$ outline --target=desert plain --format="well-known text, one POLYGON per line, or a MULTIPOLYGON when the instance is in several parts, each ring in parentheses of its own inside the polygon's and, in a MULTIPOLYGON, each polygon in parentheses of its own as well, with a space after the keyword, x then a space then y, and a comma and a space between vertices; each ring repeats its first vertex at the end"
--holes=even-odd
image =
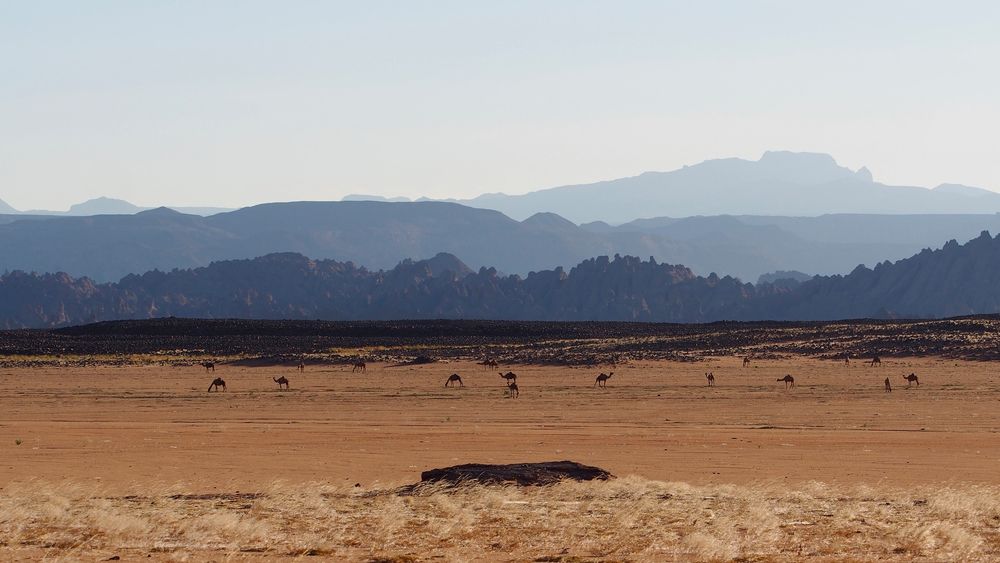
POLYGON ((198 365, 49 366, 0 368, 0 556, 5 559, 240 560, 316 557, 346 560, 510 560, 514 561, 695 560, 993 559, 1000 556, 1000 384, 996 363, 933 357, 885 357, 881 365, 788 355, 744 365, 737 356, 704 357, 697 361, 634 360, 611 366, 499 365, 518 375, 519 398, 510 398, 498 372, 470 360, 444 360, 419 366, 372 362, 362 374, 348 364, 248 365, 220 363, 213 374, 198 365), (419 481, 422 470, 464 463, 507 463, 567 459, 607 469, 618 477, 608 482, 566 483, 552 487, 428 487, 404 494, 397 488, 419 481), (215 375, 226 379, 226 392, 205 391, 215 375), (465 387, 443 386, 451 373, 460 373, 465 387), (614 371, 605 388, 595 387, 596 375, 614 371), (788 373, 796 377, 793 389, 776 380, 788 373), (272 379, 287 376, 291 388, 283 391, 272 379), (717 385, 709 388, 704 373, 713 372, 717 385), (919 387, 902 378, 917 373, 919 387))
POLYGON ((862 320, 833 323, 717 323, 702 325, 488 321, 259 321, 170 319, 106 323, 56 330, 0 332, 0 548, 0 559, 193 561, 326 559, 340 561, 690 561, 996 560, 1000 555, 1000 424, 997 364, 1000 359, 1000 318, 970 317, 935 321, 862 320), (506 463, 569 460, 609 470, 615 479, 537 486, 419 483, 424 470, 468 463, 506 463), (516 373, 520 396, 511 399, 500 371, 516 373), (214 377, 226 380, 226 392, 207 392, 214 377), (465 386, 445 387, 449 375, 458 373, 465 386), (595 385, 598 374, 612 372, 604 388, 595 385), (352 368, 362 358, 367 364, 363 373, 352 368), (793 375, 794 389, 777 380, 793 375), (214 360, 214 373, 198 364, 214 360), (902 379, 913 372, 920 386, 902 379), (878 353, 881 366, 866 363, 878 353))

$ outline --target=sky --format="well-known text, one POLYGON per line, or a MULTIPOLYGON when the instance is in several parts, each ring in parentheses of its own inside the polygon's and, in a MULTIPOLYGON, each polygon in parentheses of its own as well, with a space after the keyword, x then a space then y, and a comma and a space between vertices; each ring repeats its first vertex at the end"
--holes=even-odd
POLYGON ((850 168, 869 167, 878 182, 902 185, 961 183, 1000 191, 1000 72, 1000 2, 842 1, 465 1, 112 1, 0 0, 0 198, 18 209, 57 209, 97 196, 119 197, 140 205, 213 205, 233 207, 271 201, 336 200, 349 193, 464 198, 487 192, 522 193, 542 188, 629 176, 724 157, 756 159, 766 150, 825 151, 850 168))

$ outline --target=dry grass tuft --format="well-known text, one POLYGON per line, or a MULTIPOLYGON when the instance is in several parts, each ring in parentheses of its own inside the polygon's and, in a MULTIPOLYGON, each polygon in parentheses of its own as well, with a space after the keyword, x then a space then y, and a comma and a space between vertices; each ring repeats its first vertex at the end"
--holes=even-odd
POLYGON ((549 487, 421 487, 408 495, 394 489, 369 490, 318 483, 307 486, 275 483, 259 494, 184 494, 182 485, 162 486, 145 496, 108 497, 99 487, 31 481, 8 485, 0 495, 0 558, 105 558, 110 554, 151 555, 155 559, 289 557, 313 556, 378 562, 411 563, 434 557, 465 560, 487 560, 509 555, 515 559, 562 563, 624 560, 793 561, 805 557, 833 560, 907 560, 911 559, 983 561, 1000 559, 1000 490, 995 486, 969 485, 903 490, 868 486, 840 487, 812 482, 790 491, 776 484, 697 486, 627 477, 605 482, 567 482, 549 487))

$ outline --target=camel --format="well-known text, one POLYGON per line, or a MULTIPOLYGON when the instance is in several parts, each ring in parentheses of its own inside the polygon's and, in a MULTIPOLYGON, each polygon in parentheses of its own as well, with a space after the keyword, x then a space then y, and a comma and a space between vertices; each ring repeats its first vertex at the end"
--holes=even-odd
POLYGON ((891 383, 889 378, 888 377, 884 380, 885 392, 888 393, 892 392, 891 383))
POLYGON ((879 356, 875 354, 870 362, 870 366, 872 367, 877 366, 875 365, 881 366, 881 360, 879 356))
POLYGON ((791 375, 787 375, 782 378, 776 380, 776 381, 785 383, 785 388, 787 389, 795 386, 794 379, 791 375))
POLYGON ((213 362, 206 362, 208 361, 198 364, 202 366, 206 369, 206 372, 210 371, 214 372, 215 370, 215 363, 213 362))
POLYGON ((614 372, 611 372, 607 374, 602 373, 598 375, 595 381, 595 387, 599 386, 606 389, 606 384, 607 380, 613 376, 614 372))
POLYGON ((461 387, 464 387, 464 383, 462 381, 461 377, 457 374, 453 374, 448 377, 444 387, 450 387, 453 382, 457 382, 461 387))
POLYGON ((510 398, 516 399, 518 397, 519 393, 518 387, 516 383, 512 382, 508 384, 509 394, 510 398))
POLYGON ((848 354, 844 359, 845 366, 849 366, 850 364, 850 357, 848 354))
POLYGON ((715 386, 715 378, 714 373, 710 372, 709 372, 705 374, 708 384, 708 386, 713 387, 715 386))
POLYGON ((216 377, 212 382, 208 388, 208 392, 211 392, 214 387, 217 392, 220 386, 224 392, 226 390, 226 383, 222 378, 216 377))
POLYGON ((305 369, 305 365, 303 361, 300 361, 298 365, 297 366, 298 371, 301 373, 303 373, 305 369))
POLYGON ((912 383, 916 383, 919 388, 919 380, 917 376, 913 373, 910 374, 902 377, 908 382, 908 387, 912 386, 912 383))
POLYGON ((512 380, 515 384, 517 379, 517 375, 512 372, 507 372, 506 374, 502 373, 500 373, 500 377, 504 378, 507 381, 508 385, 512 380))
POLYGON ((493 359, 489 359, 482 362, 483 369, 495 369, 498 367, 498 363, 494 360, 493 359))
POLYGON ((286 377, 282 376, 282 377, 276 379, 272 377, 273 381, 277 383, 279 385, 279 389, 281 389, 283 385, 285 389, 289 389, 289 381, 286 377))
POLYGON ((360 359, 353 364, 352 373, 359 371, 365 374, 366 370, 366 363, 360 359))
POLYGON ((747 356, 743 358, 742 363, 742 367, 746 367, 750 366, 751 361, 749 356, 747 356))

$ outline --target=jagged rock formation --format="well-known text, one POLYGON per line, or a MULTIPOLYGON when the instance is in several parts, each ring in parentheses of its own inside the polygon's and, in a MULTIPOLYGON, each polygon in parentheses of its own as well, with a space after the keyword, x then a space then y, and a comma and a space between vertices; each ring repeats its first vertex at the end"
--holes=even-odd
POLYGON ((371 271, 348 262, 310 259, 295 253, 273 254, 254 259, 217 262, 203 268, 129 275, 117 283, 98 284, 86 278, 73 278, 63 273, 38 275, 15 272, 0 277, 0 328, 65 326, 107 320, 163 317, 356 320, 361 319, 473 319, 686 322, 725 320, 826 320, 869 317, 890 318, 924 318, 1000 312, 1000 240, 986 233, 962 246, 952 240, 939 250, 928 250, 896 263, 885 262, 871 269, 860 266, 846 276, 815 277, 802 283, 765 283, 755 286, 730 277, 696 276, 688 268, 621 256, 587 259, 567 272, 560 268, 531 273, 525 277, 500 275, 493 267, 472 272, 456 257, 443 253, 424 261, 405 260, 388 271, 371 271))

